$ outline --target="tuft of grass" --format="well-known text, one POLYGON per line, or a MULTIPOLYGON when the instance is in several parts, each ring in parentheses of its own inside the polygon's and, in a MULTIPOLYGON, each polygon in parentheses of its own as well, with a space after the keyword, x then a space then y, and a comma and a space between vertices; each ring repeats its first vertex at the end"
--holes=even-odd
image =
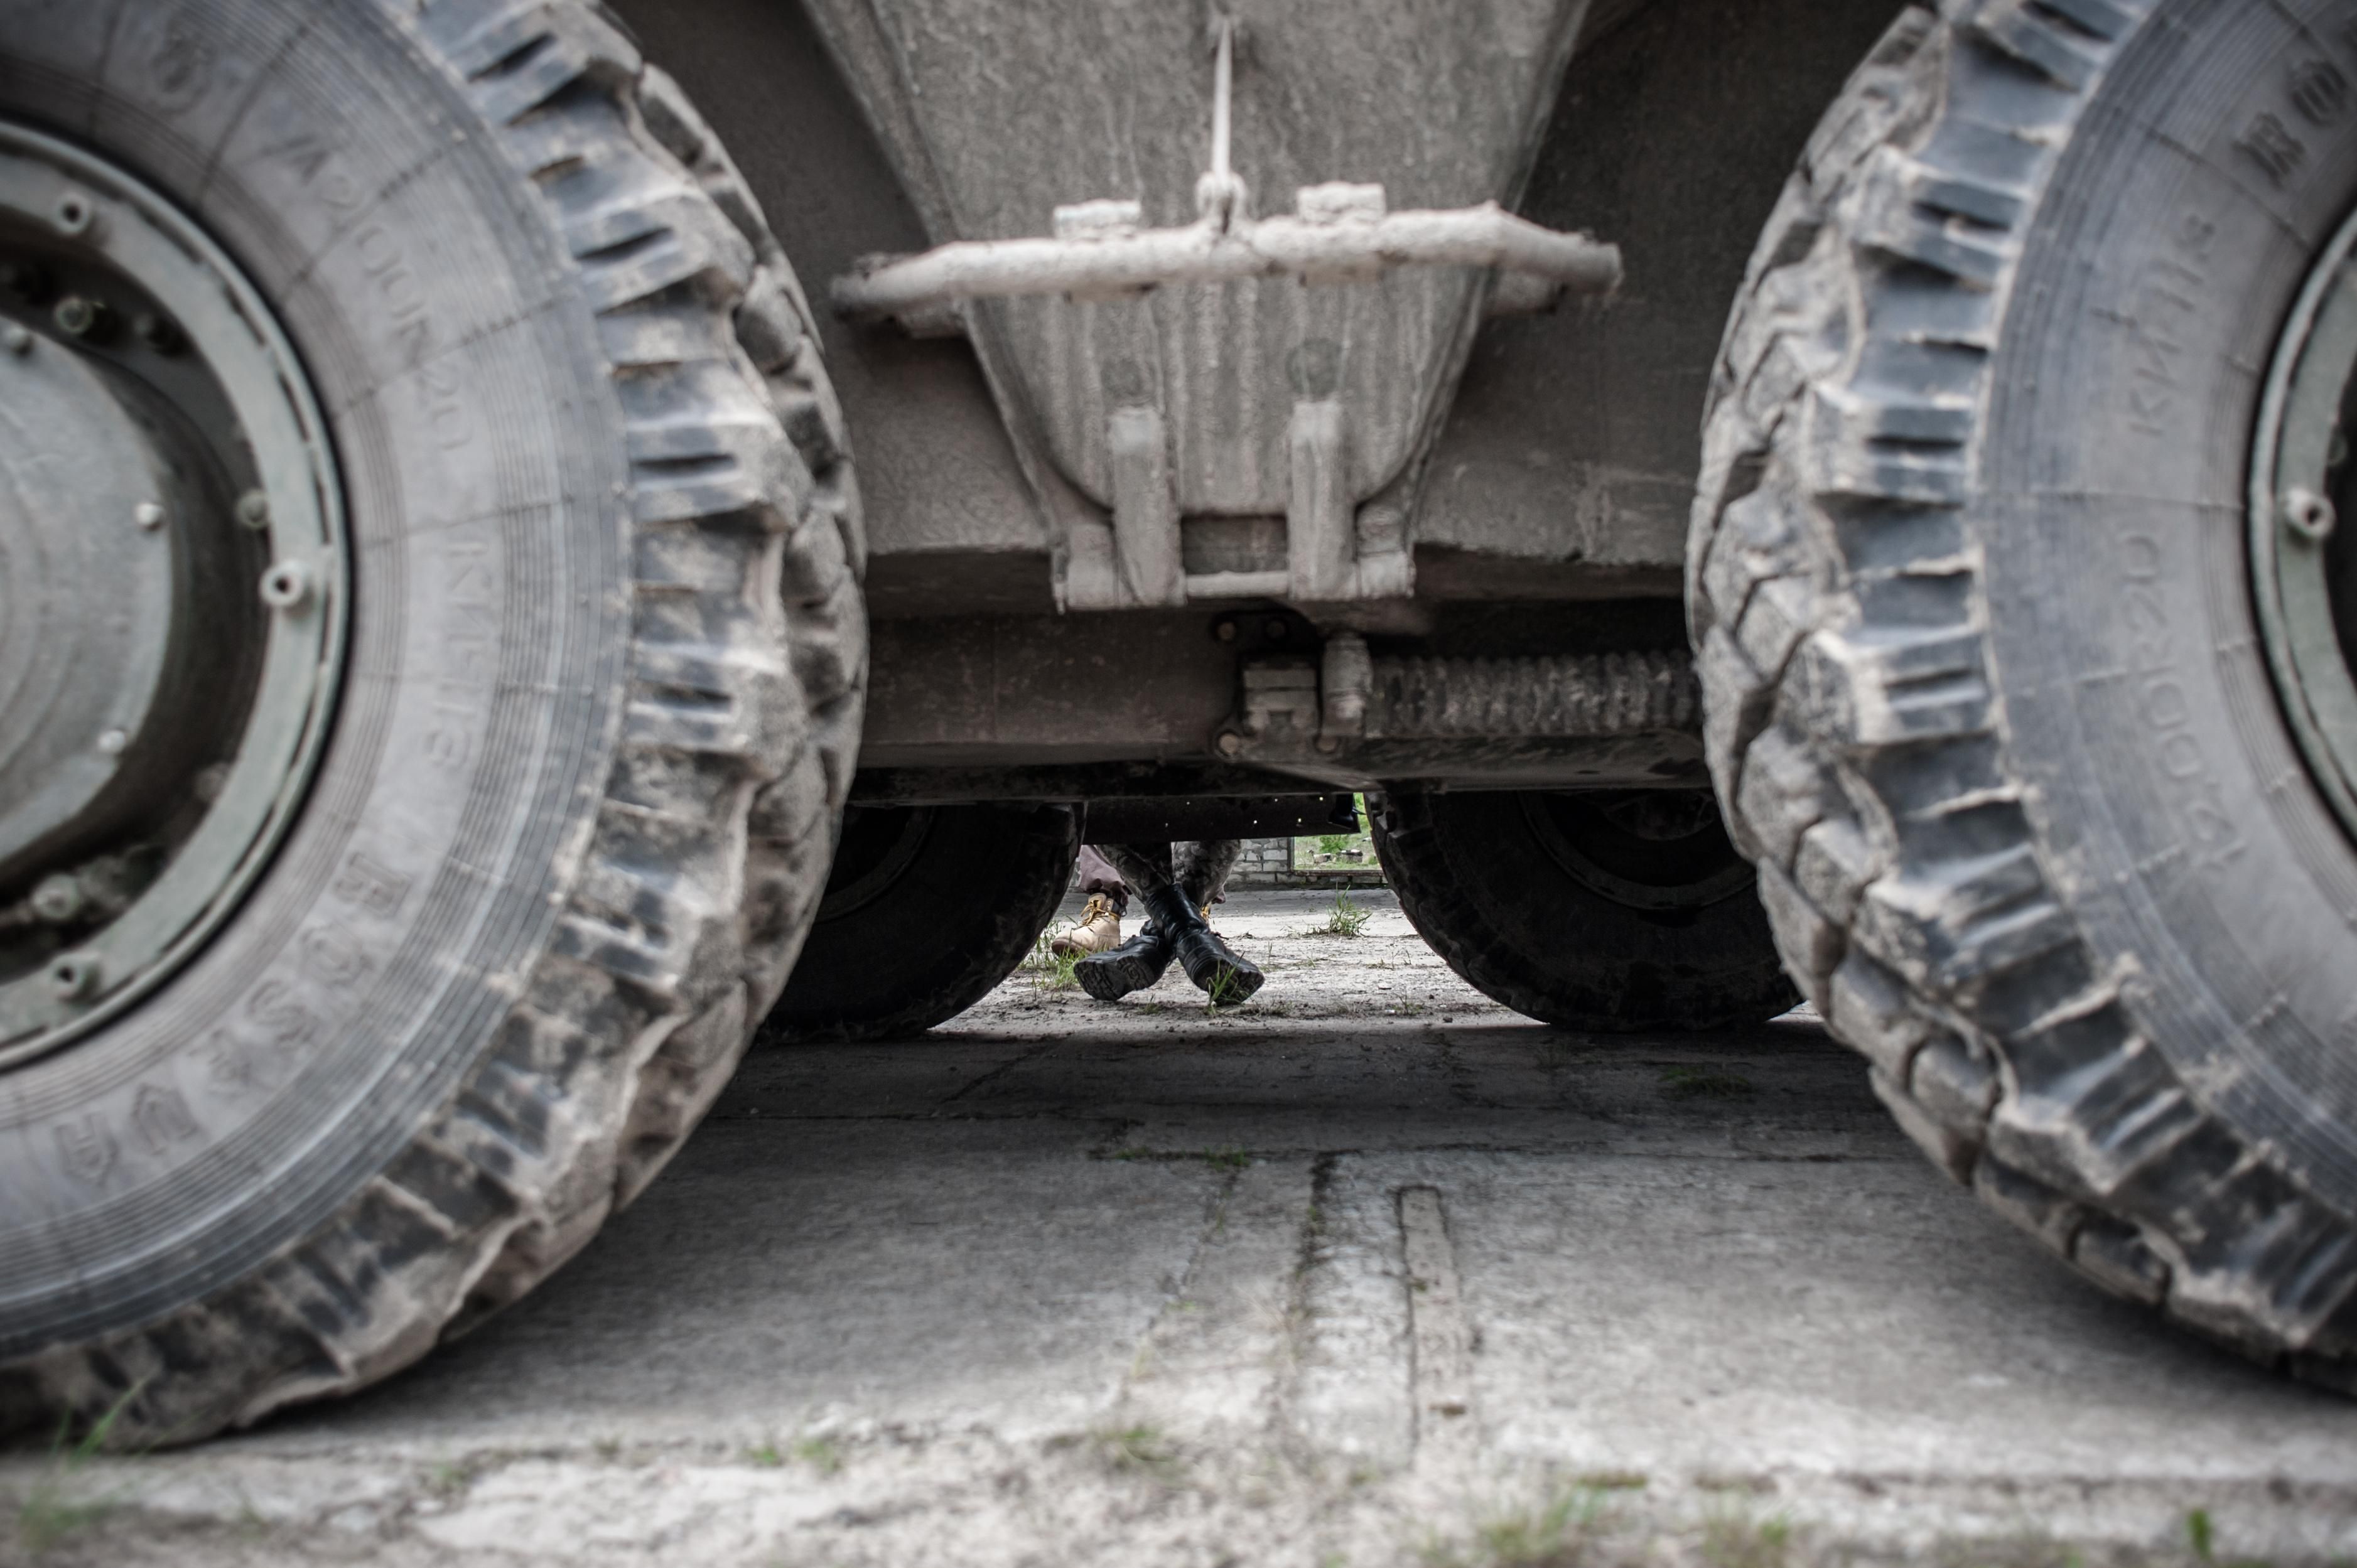
POLYGON ((781 1467, 786 1459, 773 1440, 746 1449, 745 1457, 748 1463, 757 1466, 771 1468, 781 1467))
POLYGON ((1678 1066, 1662 1069, 1661 1080, 1663 1096, 1674 1100, 1749 1098, 1757 1091, 1750 1081, 1738 1075, 1689 1067, 1678 1066))
POLYGON ((1240 1171, 1251 1165, 1251 1156, 1245 1151, 1231 1146, 1217 1150, 1205 1150, 1199 1156, 1207 1164, 1216 1168, 1240 1171))
POLYGON ((1062 954, 1045 952, 1045 962, 1039 967, 1035 979, 1035 987, 1046 991, 1060 991, 1077 988, 1076 965, 1087 955, 1077 951, 1062 954))
POLYGON ((1501 1512, 1477 1523, 1469 1545, 1428 1544, 1421 1552, 1429 1568, 1577 1568, 1588 1560, 1605 1514, 1602 1498, 1593 1490, 1577 1488, 1560 1494, 1536 1508, 1501 1512))
POLYGON ((1641 1490, 1649 1485, 1649 1477, 1642 1472, 1631 1470, 1599 1470, 1582 1473, 1575 1478, 1574 1485, 1581 1490, 1601 1493, 1629 1490, 1641 1490))
POLYGON ((806 1437, 797 1441, 792 1447, 792 1456, 798 1461, 809 1466, 823 1475, 831 1476, 840 1471, 845 1460, 839 1446, 833 1440, 823 1437, 806 1437))
POLYGON ((62 1419, 50 1444, 48 1468, 21 1501, 17 1520, 19 1538, 30 1557, 42 1556, 77 1533, 99 1522, 122 1499, 113 1492, 77 1502, 65 1496, 70 1481, 102 1452, 113 1425, 144 1386, 144 1380, 125 1391, 77 1441, 70 1441, 70 1414, 62 1419))
POLYGON ((1705 1520, 1701 1547, 1703 1558, 1716 1568, 1786 1568, 1793 1544, 1791 1522, 1781 1516, 1758 1520, 1734 1513, 1722 1513, 1705 1520))
POLYGON ((1214 975, 1213 983, 1208 993, 1206 1012, 1216 1014, 1222 1006, 1240 1005, 1247 999, 1232 971, 1223 966, 1214 975))
POLYGON ((1346 891, 1338 891, 1325 924, 1314 933, 1352 938, 1360 937, 1372 914, 1372 910, 1361 905, 1346 891))
POLYGON ((1097 1451, 1110 1467, 1121 1473, 1143 1476, 1167 1484, 1178 1480, 1182 1468, 1177 1448, 1158 1428, 1146 1424, 1136 1424, 1125 1428, 1101 1431, 1093 1434, 1097 1451))

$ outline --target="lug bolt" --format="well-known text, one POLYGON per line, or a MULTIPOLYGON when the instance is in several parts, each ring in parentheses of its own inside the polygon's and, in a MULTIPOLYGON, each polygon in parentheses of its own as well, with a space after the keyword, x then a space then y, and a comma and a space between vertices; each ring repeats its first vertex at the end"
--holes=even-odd
POLYGON ((2287 524, 2299 536, 2311 542, 2320 542, 2331 533, 2337 522, 2336 509, 2329 499, 2303 488, 2295 487, 2286 492, 2282 501, 2283 514, 2287 524))
POLYGON ((53 312, 53 318, 60 330, 74 338, 100 340, 111 333, 113 314, 103 303, 79 295, 68 295, 58 303, 53 312))
POLYGON ((102 754, 112 757, 120 755, 127 748, 128 736, 125 731, 118 727, 106 729, 100 734, 96 743, 97 748, 102 754))
POLYGON ((236 510, 239 521, 250 529, 259 530, 266 527, 271 520, 268 498, 262 489, 248 489, 240 497, 236 504, 236 510))
POLYGON ((60 924, 72 919, 85 906, 85 896, 78 880, 70 874, 59 873, 45 877, 34 889, 30 900, 34 911, 40 918, 54 924, 60 924))
POLYGON ((134 515, 135 523, 141 530, 152 532, 160 528, 166 521, 166 514, 162 506, 153 501, 142 501, 135 506, 134 515))
POLYGON ((267 606, 283 612, 295 610, 304 605, 311 594, 311 573, 300 561, 287 560, 274 564, 263 575, 260 590, 261 597, 267 606))
POLYGON ((70 236, 79 236, 89 229, 95 210, 91 200, 83 192, 69 190, 58 199, 52 209, 52 219, 57 230, 70 236))
POLYGON ((178 350, 181 340, 178 329, 169 319, 151 312, 142 312, 134 317, 133 332, 142 343, 156 353, 168 355, 178 350))
POLYGON ((75 1001, 86 998, 97 990, 101 977, 101 965, 95 954, 81 953, 65 956, 52 962, 48 972, 51 991, 60 1001, 75 1001))
POLYGON ((28 354, 34 346, 34 335, 27 328, 20 325, 11 323, 0 336, 0 340, 11 354, 20 356, 28 354))
POLYGON ((224 789, 230 770, 227 763, 214 763, 199 770, 193 780, 193 791, 199 803, 210 805, 217 800, 224 789))

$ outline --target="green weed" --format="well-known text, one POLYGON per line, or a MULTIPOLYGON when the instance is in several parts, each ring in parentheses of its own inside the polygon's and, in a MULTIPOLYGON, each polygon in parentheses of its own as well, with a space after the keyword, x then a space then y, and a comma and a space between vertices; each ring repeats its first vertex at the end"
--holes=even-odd
POLYGON ((49 1447, 49 1467, 20 1503, 17 1524, 20 1539, 31 1557, 43 1555, 76 1533, 97 1523, 122 1499, 113 1492, 85 1500, 70 1500, 66 1495, 70 1483, 102 1451, 111 1429, 145 1384, 135 1384, 99 1418, 79 1441, 70 1441, 70 1415, 62 1420, 49 1447))
POLYGON ((792 1456, 798 1461, 810 1466, 823 1475, 832 1476, 841 1470, 845 1462, 842 1451, 834 1442, 823 1437, 806 1437, 796 1442, 792 1448, 792 1456))
POLYGON ((1732 1513, 1715 1515, 1705 1521, 1702 1546, 1703 1558, 1716 1568, 1785 1568, 1792 1550, 1792 1533, 1789 1521, 1780 1516, 1760 1521, 1732 1513))
POLYGON ((1702 1069, 1679 1066, 1662 1069, 1661 1081, 1664 1097, 1674 1100, 1749 1098, 1757 1091, 1748 1079, 1734 1074, 1716 1072, 1702 1069))
POLYGON ((1469 1546, 1428 1544, 1421 1553, 1431 1568, 1576 1568, 1587 1559, 1605 1515, 1601 1498, 1594 1491, 1576 1489, 1560 1494, 1539 1508, 1501 1512, 1477 1524, 1469 1546))
POLYGON ((1165 1483, 1177 1479, 1182 1468, 1176 1446, 1157 1428, 1144 1423, 1121 1429, 1103 1431, 1093 1434, 1098 1452, 1111 1468, 1120 1472, 1147 1477, 1165 1483))
POLYGON ((1372 912, 1353 899, 1347 891, 1338 891, 1325 924, 1319 928, 1318 933, 1350 938, 1360 937, 1372 912))

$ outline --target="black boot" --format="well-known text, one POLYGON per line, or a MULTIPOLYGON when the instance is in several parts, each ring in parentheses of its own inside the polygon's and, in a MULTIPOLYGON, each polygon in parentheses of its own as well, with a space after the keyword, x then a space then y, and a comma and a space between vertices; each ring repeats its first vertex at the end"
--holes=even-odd
POLYGON ((1169 930, 1176 957, 1191 982, 1210 995, 1215 1005, 1231 1005, 1246 1000, 1262 986, 1265 977, 1253 963, 1232 951, 1175 885, 1146 896, 1145 901, 1157 927, 1169 930))
POLYGON ((1160 979, 1172 959, 1174 949, 1157 923, 1149 919, 1134 936, 1110 950, 1083 958, 1074 965, 1074 975, 1090 996, 1107 1002, 1116 1001, 1129 993, 1152 986, 1160 979))

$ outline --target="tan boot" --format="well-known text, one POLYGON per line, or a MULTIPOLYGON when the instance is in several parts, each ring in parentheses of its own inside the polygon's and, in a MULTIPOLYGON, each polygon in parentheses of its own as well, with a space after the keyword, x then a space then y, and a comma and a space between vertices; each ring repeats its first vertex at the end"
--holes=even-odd
POLYGON ((1092 895, 1076 923, 1051 940, 1050 951, 1059 956, 1085 955, 1104 951, 1117 945, 1121 940, 1120 919, 1107 897, 1101 895, 1092 895))

